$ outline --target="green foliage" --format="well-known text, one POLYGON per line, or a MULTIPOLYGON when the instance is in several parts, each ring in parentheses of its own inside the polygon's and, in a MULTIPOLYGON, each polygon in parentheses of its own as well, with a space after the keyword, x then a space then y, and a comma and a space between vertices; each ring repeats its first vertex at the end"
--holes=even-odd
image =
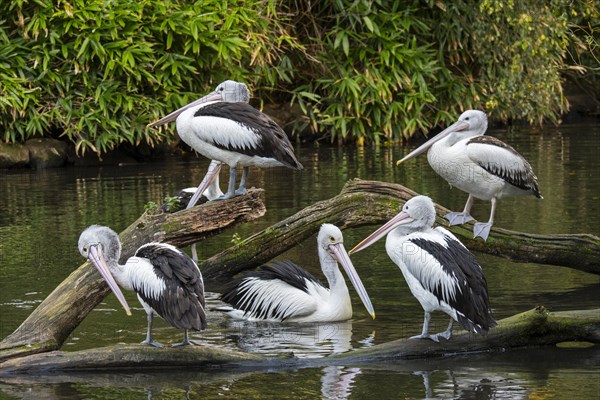
POLYGON ((153 211, 158 210, 158 205, 156 202, 150 201, 144 205, 144 210, 147 211, 153 211))
POLYGON ((181 207, 181 202, 178 196, 165 196, 164 201, 164 206, 167 212, 173 212, 177 210, 181 207))
POLYGON ((408 137, 418 129, 425 129, 428 122, 422 110, 435 101, 430 86, 435 82, 439 67, 435 59, 436 55, 428 44, 419 43, 417 37, 426 34, 429 28, 424 22, 411 16, 411 10, 399 5, 397 1, 362 1, 340 0, 320 4, 330 3, 326 12, 316 18, 313 25, 322 27, 322 32, 312 33, 320 43, 315 58, 319 63, 309 79, 295 90, 295 99, 313 120, 313 129, 328 132, 333 140, 344 140, 350 137, 359 139, 368 138, 375 140, 408 137), (318 94, 317 103, 306 97, 305 93, 318 94))
POLYGON ((147 124, 213 89, 223 79, 241 80, 262 91, 256 95, 264 101, 296 102, 305 114, 298 127, 310 127, 315 135, 335 141, 397 141, 453 120, 463 109, 480 108, 499 120, 523 119, 533 123, 558 120, 568 106, 562 91, 564 72, 596 83, 600 72, 598 56, 598 8, 593 0, 577 2, 524 0, 502 2, 483 0, 479 2, 434 0, 336 0, 287 2, 278 0, 223 1, 145 0, 19 0, 0 3, 0 137, 6 142, 19 142, 35 136, 62 137, 74 143, 79 154, 90 151, 100 154, 123 142, 153 144, 173 138, 173 130, 147 129, 147 124))
POLYGON ((465 25, 469 26, 468 35, 461 48, 459 43, 455 43, 454 66, 469 72, 480 87, 480 97, 484 107, 492 117, 505 120, 512 118, 541 123, 545 119, 556 120, 568 107, 563 95, 560 71, 568 42, 567 37, 567 16, 565 12, 558 12, 561 1, 540 2, 533 0, 499 2, 484 0, 476 7, 463 3, 461 13, 468 6, 472 13, 465 14, 465 25))
POLYGON ((568 44, 579 43, 577 54, 590 54, 589 49, 599 41, 587 33, 597 27, 586 30, 586 41, 580 40, 569 22, 575 18, 591 20, 598 12, 593 1, 571 3, 569 8, 560 0, 541 2, 534 0, 500 2, 484 0, 476 5, 467 1, 440 1, 330 0, 323 3, 301 2, 297 14, 308 20, 296 25, 313 27, 296 33, 318 62, 309 76, 303 75, 304 83, 295 89, 295 98, 310 119, 313 131, 331 133, 331 140, 366 137, 376 142, 383 138, 390 140, 406 138, 419 131, 426 132, 436 124, 452 122, 464 109, 475 108, 486 110, 492 118, 504 120, 519 119, 541 124, 544 120, 557 121, 568 106, 562 91, 562 73, 568 66, 565 60, 568 44))
POLYGON ((168 138, 163 131, 145 128, 147 124, 210 90, 223 79, 236 79, 260 85, 275 85, 279 79, 291 79, 291 71, 280 63, 276 70, 272 65, 286 60, 283 51, 294 44, 275 15, 273 2, 204 0, 200 2, 143 0, 137 1, 75 0, 54 2, 47 0, 1 2, 0 5, 0 60, 0 125, 4 142, 21 141, 36 135, 50 135, 64 137, 75 143, 78 152, 92 151, 102 153, 122 142, 137 144, 143 141, 153 144, 168 138))

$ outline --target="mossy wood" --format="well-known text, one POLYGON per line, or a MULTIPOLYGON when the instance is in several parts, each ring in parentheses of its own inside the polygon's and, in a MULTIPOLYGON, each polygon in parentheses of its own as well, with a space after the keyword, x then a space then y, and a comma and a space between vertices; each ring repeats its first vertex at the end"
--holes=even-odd
MULTIPOLYGON (((100 275, 88 262, 86 262, 68 276, 31 314, 13 333, 0 342, 0 360, 58 349, 72 332, 90 312, 103 300, 110 290, 100 275)), ((247 195, 224 201, 208 203, 175 213, 146 212, 119 235, 123 244, 121 262, 132 256, 137 248, 143 244, 152 241, 166 242, 178 246, 185 246, 219 233, 225 229, 263 216, 266 211, 262 198, 263 189, 250 189, 247 195)), ((77 243, 73 243, 73 248, 76 252, 77 243)))
POLYGON ((133 369, 137 372, 160 368, 163 372, 168 368, 192 368, 196 371, 220 369, 224 367, 250 369, 254 371, 290 368, 377 363, 393 360, 408 360, 437 358, 485 352, 504 351, 530 347, 549 346, 572 341, 600 344, 600 309, 556 312, 550 312, 541 307, 504 319, 484 337, 459 331, 450 340, 436 343, 429 340, 400 338, 393 341, 344 353, 321 358, 299 358, 285 354, 280 357, 272 357, 220 348, 197 346, 188 346, 181 348, 155 348, 144 345, 119 345, 72 352, 57 351, 9 360, 0 365, 0 375, 58 373, 56 372, 101 370, 105 371, 133 369))
MULTIPOLYGON (((278 255, 316 234, 321 224, 325 222, 336 224, 342 229, 371 224, 382 224, 398 213, 400 207, 417 193, 401 185, 385 182, 354 179, 347 182, 340 194, 330 199, 318 202, 250 237, 238 244, 208 259, 201 264, 204 278, 211 290, 216 291, 235 274, 262 265, 278 255)), ((600 238, 587 234, 563 235, 543 235, 517 232, 493 227, 487 243, 480 239, 473 239, 473 222, 462 226, 448 227, 469 249, 508 258, 516 261, 547 264, 568 267, 595 274, 600 274, 600 238)), ((441 217, 450 211, 436 204, 437 223, 447 228, 447 221, 441 217)))

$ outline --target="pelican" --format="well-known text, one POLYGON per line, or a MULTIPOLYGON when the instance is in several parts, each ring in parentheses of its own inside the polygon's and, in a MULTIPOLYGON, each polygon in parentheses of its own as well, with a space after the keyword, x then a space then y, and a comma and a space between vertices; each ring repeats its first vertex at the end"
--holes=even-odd
POLYGON ((387 234, 386 247, 388 256, 400 269, 413 295, 420 303, 424 311, 424 321, 421 334, 411 338, 427 338, 437 342, 441 336, 448 340, 452 334, 453 321, 457 321, 465 330, 479 334, 486 334, 496 323, 491 315, 486 280, 481 267, 476 259, 456 237, 443 227, 432 228, 436 214, 432 200, 425 196, 416 196, 405 203, 401 212, 353 248, 350 255, 364 249, 387 234), (446 331, 429 335, 429 324, 431 312, 441 310, 450 316, 450 322, 446 331))
POLYGON ((343 245, 343 237, 340 229, 331 224, 322 224, 317 239, 319 256, 322 270, 329 284, 329 288, 325 287, 320 281, 308 272, 289 261, 275 262, 256 271, 248 273, 232 282, 221 296, 221 300, 232 305, 232 307, 223 309, 233 318, 254 321, 262 320, 276 322, 288 321, 293 322, 325 322, 346 320, 352 318, 352 308, 348 289, 343 276, 338 267, 338 262, 342 265, 370 315, 375 319, 375 313, 368 295, 343 245))
POLYGON ((429 149, 427 156, 430 166, 451 185, 469 193, 463 212, 452 212, 445 215, 451 226, 466 223, 473 219, 469 213, 475 198, 492 202, 488 223, 477 222, 474 226, 474 237, 481 237, 486 241, 494 221, 497 200, 509 196, 532 195, 542 199, 538 186, 537 178, 529 162, 512 147, 493 137, 483 136, 487 128, 487 116, 483 111, 469 110, 463 113, 456 122, 397 162, 397 166, 429 149))
POLYGON ((177 248, 169 244, 154 242, 145 244, 138 248, 134 256, 129 258, 123 266, 118 263, 121 251, 121 244, 118 235, 108 227, 93 225, 83 230, 78 242, 79 253, 94 264, 129 315, 131 315, 128 305, 117 283, 124 288, 135 292, 147 315, 147 337, 140 343, 162 348, 162 345, 152 339, 152 323, 154 314, 158 315, 178 329, 184 329, 184 340, 172 346, 195 344, 188 338, 188 330, 200 331, 206 328, 205 301, 203 279, 197 266, 187 255, 177 248))
MULTIPOLYGON (((265 167, 277 167, 282 166, 299 170, 304 167, 295 157, 292 146, 284 131, 269 117, 248 104, 250 95, 248 88, 244 83, 228 80, 218 85, 215 91, 179 109, 148 126, 155 127, 176 120, 177 131, 182 140, 200 154, 212 160, 209 172, 204 180, 206 185, 210 184, 214 176, 217 176, 223 163, 230 167, 230 178, 227 192, 217 199, 226 199, 246 193, 246 180, 250 166, 265 167), (235 190, 237 166, 244 167, 239 186, 235 190)), ((201 184, 198 191, 200 195, 204 192, 205 187, 201 184)))

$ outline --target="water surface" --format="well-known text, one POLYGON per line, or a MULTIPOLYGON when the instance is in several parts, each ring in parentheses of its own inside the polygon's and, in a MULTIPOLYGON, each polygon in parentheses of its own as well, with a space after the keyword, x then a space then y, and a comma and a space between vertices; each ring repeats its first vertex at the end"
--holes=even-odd
MULTIPOLYGON (((281 398, 283 392, 287 398, 426 398, 564 398, 578 392, 578 398, 600 398, 598 379, 600 351, 593 349, 535 349, 526 351, 363 366, 353 365, 282 371, 228 371, 206 373, 191 371, 56 376, 41 378, 0 379, 0 395, 12 398, 185 398, 281 398)), ((137 218, 148 202, 161 203, 163 198, 185 187, 197 185, 209 163, 202 158, 173 158, 156 163, 30 171, 0 171, 0 336, 8 336, 61 281, 84 261, 77 251, 77 238, 83 229, 93 223, 108 225, 119 232, 137 218)), ((271 354, 291 351, 299 357, 319 357, 407 337, 421 332, 422 310, 408 290, 399 270, 386 256, 383 242, 351 257, 373 301, 378 317, 373 322, 351 288, 355 317, 350 321, 326 324, 262 324, 233 322, 211 308, 220 305, 217 293, 208 293, 209 329, 193 337, 207 345, 271 354)), ((600 125, 591 123, 549 128, 541 131, 499 130, 489 133, 513 145, 530 161, 538 177, 544 200, 531 197, 500 200, 494 226, 540 234, 585 233, 600 235, 600 167, 597 155, 600 145, 600 125)), ((251 170, 248 185, 264 188, 267 214, 261 219, 226 232, 199 245, 199 258, 207 258, 229 247, 234 234, 244 238, 320 200, 337 195, 346 181, 355 177, 401 183, 451 209, 462 210, 467 196, 434 174, 423 155, 398 169, 394 163, 411 149, 382 146, 378 148, 329 147, 296 149, 305 171, 292 171, 287 169, 251 170)), ((486 273, 494 315, 498 319, 542 305, 554 310, 600 308, 599 277, 566 268, 513 262, 484 254, 476 254, 486 273)), ((62 350, 76 350, 120 343, 139 343, 145 335, 145 314, 132 293, 125 293, 134 315, 127 318, 113 295, 108 296, 71 335, 62 350)), ((292 259, 320 277, 315 238, 311 238, 280 257, 292 259)), ((160 320, 155 325, 156 339, 168 344, 179 341, 181 333, 160 320)), ((375 229, 374 225, 344 231, 346 247, 350 248, 375 229)), ((472 212, 476 219, 488 220, 489 203, 476 201, 472 212)), ((446 315, 433 315, 432 329, 443 330, 448 322, 446 315)))

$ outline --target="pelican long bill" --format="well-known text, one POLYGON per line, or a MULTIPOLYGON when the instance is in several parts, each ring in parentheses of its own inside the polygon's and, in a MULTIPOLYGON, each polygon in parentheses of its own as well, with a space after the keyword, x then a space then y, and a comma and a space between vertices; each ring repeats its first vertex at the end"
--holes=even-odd
POLYGON ((199 185, 196 191, 190 200, 188 204, 187 208, 193 207, 204 193, 215 180, 218 176, 222 166, 222 163, 214 160, 213 159, 209 165, 208 170, 205 176, 199 185))
POLYGON ((204 103, 222 101, 222 93, 214 91, 205 96, 186 105, 174 111, 166 116, 155 122, 148 125, 149 128, 161 126, 172 121, 176 120, 179 115, 184 111, 190 108, 198 105, 204 103))
POLYGON ((404 224, 414 221, 406 212, 401 212, 398 214, 389 221, 379 228, 366 238, 364 239, 351 250, 350 250, 349 254, 353 254, 363 250, 373 244, 386 235, 398 226, 404 224))
POLYGON ((342 265, 365 307, 373 319, 375 319, 375 312, 367 292, 342 243, 338 243, 329 245, 329 250, 341 265, 342 265))
POLYGON ((114 279, 111 273, 102 253, 101 247, 97 245, 92 245, 89 247, 88 258, 94 265, 100 273, 123 307, 128 315, 131 316, 132 314, 125 298, 118 285, 114 279))
POLYGON ((464 130, 469 128, 468 124, 462 121, 458 121, 453 124, 429 140, 407 155, 396 163, 397 166, 404 162, 417 156, 421 154, 430 148, 434 144, 448 135, 453 132, 464 130))

